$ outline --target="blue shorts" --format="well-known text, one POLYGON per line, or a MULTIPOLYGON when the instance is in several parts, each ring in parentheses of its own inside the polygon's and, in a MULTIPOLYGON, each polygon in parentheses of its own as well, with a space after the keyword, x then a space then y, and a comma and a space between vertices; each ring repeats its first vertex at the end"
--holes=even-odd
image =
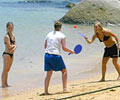
POLYGON ((56 71, 60 71, 64 69, 66 69, 66 67, 62 58, 60 55, 55 55, 46 53, 45 55, 44 62, 44 69, 45 71, 49 71, 53 70, 56 71))

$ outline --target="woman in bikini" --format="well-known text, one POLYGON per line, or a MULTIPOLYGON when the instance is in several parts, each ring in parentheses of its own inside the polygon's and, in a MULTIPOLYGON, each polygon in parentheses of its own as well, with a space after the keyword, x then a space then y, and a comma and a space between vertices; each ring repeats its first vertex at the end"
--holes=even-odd
POLYGON ((100 42, 103 42, 105 46, 104 53, 102 61, 102 77, 100 81, 100 82, 105 81, 106 66, 107 63, 110 58, 112 58, 113 65, 114 65, 120 77, 120 67, 117 61, 118 61, 118 56, 119 58, 118 51, 119 49, 120 51, 120 43, 118 37, 113 33, 109 30, 102 27, 101 23, 99 22, 98 22, 94 24, 94 29, 95 33, 92 38, 93 39, 89 40, 88 39, 86 36, 85 39, 89 45, 90 44, 97 38, 98 38, 100 42))
POLYGON ((12 22, 8 22, 6 26, 7 29, 7 33, 4 37, 5 51, 3 53, 3 62, 4 60, 3 64, 4 64, 1 80, 2 80, 2 87, 8 87, 8 82, 7 84, 8 77, 8 73, 10 69, 13 62, 13 58, 14 52, 16 48, 16 43, 15 36, 13 34, 13 30, 14 26, 12 22))

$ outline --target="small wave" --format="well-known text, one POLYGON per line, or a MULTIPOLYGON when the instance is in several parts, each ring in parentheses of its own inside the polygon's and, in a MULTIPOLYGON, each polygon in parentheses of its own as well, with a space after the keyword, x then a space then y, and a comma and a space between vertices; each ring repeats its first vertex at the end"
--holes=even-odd
POLYGON ((3 7, 7 7, 20 8, 35 8, 46 7, 59 8, 65 8, 65 6, 69 3, 71 3, 69 1, 65 0, 56 0, 58 1, 54 0, 35 0, 35 2, 30 1, 30 2, 25 0, 25 1, 11 2, 0 2, 0 6, 3 7))
POLYGON ((18 1, 18 3, 54 3, 52 1, 48 0, 28 0, 24 1, 18 1))
POLYGON ((46 7, 50 7, 54 8, 52 7, 59 8, 63 8, 66 6, 64 4, 60 3, 59 3, 48 1, 44 2, 42 1, 38 3, 30 3, 26 2, 28 3, 24 2, 0 2, 0 6, 3 7, 7 7, 20 8, 35 8, 46 7))
POLYGON ((18 3, 65 3, 66 4, 71 2, 76 3, 81 1, 83 0, 26 0, 24 1, 18 1, 18 3))

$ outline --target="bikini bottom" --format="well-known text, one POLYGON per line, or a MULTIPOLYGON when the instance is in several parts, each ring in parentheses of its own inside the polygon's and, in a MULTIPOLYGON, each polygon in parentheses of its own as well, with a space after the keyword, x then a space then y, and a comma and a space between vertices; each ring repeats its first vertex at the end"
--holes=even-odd
POLYGON ((6 52, 3 52, 3 56, 4 54, 8 54, 12 59, 13 56, 14 55, 6 52))

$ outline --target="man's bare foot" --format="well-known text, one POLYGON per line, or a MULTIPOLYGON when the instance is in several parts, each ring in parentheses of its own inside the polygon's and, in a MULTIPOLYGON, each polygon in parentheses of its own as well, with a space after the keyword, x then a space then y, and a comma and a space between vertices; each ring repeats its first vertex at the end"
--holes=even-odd
POLYGON ((69 93, 72 92, 66 89, 68 88, 63 88, 63 93, 69 93))
POLYGON ((65 90, 67 91, 63 91, 63 93, 71 93, 71 91, 65 90))
POLYGON ((49 95, 53 95, 49 93, 43 93, 38 96, 49 95))

